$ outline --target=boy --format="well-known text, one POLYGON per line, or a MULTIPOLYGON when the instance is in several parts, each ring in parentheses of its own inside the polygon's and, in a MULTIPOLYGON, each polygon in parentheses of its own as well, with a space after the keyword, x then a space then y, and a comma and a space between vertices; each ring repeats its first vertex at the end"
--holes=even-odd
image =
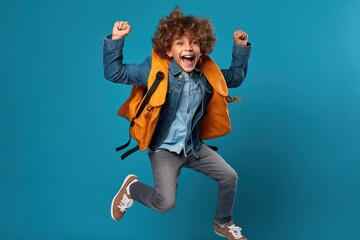
POLYGON ((152 41, 153 45, 153 54, 140 64, 123 64, 123 51, 124 39, 131 31, 131 25, 125 21, 115 22, 111 35, 104 38, 104 70, 105 78, 111 81, 124 84, 146 86, 152 78, 151 74, 159 69, 164 70, 165 77, 159 86, 152 98, 160 101, 160 109, 155 128, 151 131, 151 140, 144 145, 148 150, 154 177, 154 188, 144 184, 134 175, 127 176, 111 203, 111 215, 114 220, 120 220, 128 208, 132 205, 134 200, 139 202, 156 211, 163 212, 171 210, 175 205, 175 201, 178 178, 182 167, 194 169, 217 181, 219 186, 218 203, 214 221, 214 229, 215 233, 228 239, 245 239, 241 233, 241 228, 236 226, 232 221, 232 212, 235 196, 238 176, 234 169, 219 155, 203 143, 202 140, 227 134, 230 130, 230 121, 228 117, 227 100, 230 101, 226 91, 228 87, 238 87, 245 78, 247 70, 247 63, 251 49, 247 34, 240 30, 234 31, 234 43, 231 68, 220 70, 217 66, 207 55, 212 52, 216 38, 209 19, 202 19, 192 16, 185 16, 177 6, 172 12, 161 19, 152 41))

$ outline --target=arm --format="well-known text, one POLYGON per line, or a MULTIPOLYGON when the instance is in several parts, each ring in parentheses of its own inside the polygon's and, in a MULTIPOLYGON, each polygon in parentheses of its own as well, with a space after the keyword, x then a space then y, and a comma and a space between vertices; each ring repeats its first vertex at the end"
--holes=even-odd
POLYGON ((148 75, 150 68, 150 58, 146 59, 143 63, 139 65, 135 64, 123 64, 123 49, 125 37, 129 34, 131 30, 131 26, 126 22, 115 22, 113 29, 112 34, 104 38, 103 53, 103 57, 104 77, 108 80, 115 82, 124 84, 139 85, 147 85, 148 75))
POLYGON ((229 69, 221 69, 229 88, 233 88, 238 87, 242 83, 246 76, 248 64, 248 60, 250 56, 251 49, 251 45, 248 41, 248 37, 247 33, 240 30, 234 31, 234 43, 232 55, 232 60, 231 65, 229 69))

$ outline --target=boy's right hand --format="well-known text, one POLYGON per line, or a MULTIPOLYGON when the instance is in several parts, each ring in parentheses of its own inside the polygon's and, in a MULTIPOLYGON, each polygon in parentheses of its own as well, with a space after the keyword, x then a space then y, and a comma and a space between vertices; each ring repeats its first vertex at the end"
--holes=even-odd
POLYGON ((129 34, 130 34, 131 28, 130 24, 128 22, 124 21, 118 21, 114 23, 114 26, 112 32, 112 40, 122 39, 123 38, 129 34))

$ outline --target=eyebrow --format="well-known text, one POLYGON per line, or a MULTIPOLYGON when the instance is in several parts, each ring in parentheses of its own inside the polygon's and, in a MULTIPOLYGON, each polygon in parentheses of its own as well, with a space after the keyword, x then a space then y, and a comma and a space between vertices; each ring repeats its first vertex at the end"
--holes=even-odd
MULTIPOLYGON (((176 41, 183 41, 184 39, 184 37, 177 37, 176 38, 175 37, 173 41, 175 42, 176 41)), ((199 39, 195 37, 189 38, 190 37, 185 37, 190 41, 199 41, 199 39)))

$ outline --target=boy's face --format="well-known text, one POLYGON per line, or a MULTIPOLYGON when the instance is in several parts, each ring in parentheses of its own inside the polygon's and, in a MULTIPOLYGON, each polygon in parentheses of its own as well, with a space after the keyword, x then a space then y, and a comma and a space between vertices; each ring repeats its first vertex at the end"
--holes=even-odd
POLYGON ((170 49, 166 51, 167 55, 170 57, 172 57, 179 67, 184 71, 189 73, 190 72, 194 69, 198 61, 201 56, 200 44, 199 40, 196 39, 187 35, 183 35, 183 36, 175 38, 170 49))

